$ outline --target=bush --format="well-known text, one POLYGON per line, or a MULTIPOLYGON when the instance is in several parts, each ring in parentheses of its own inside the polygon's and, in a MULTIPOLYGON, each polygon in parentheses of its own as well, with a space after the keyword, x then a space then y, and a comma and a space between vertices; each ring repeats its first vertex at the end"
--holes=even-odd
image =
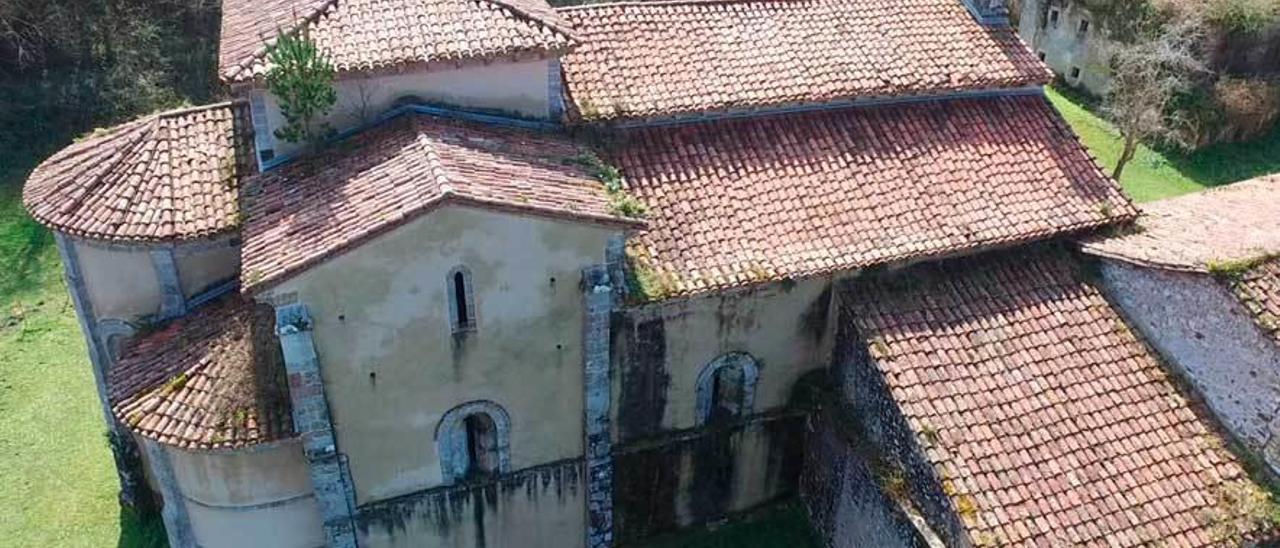
POLYGON ((1240 34, 1253 34, 1260 31, 1280 16, 1280 0, 1213 0, 1206 4, 1206 19, 1215 26, 1229 33, 1240 34))
POLYGON ((1221 141, 1236 141, 1247 140, 1263 135, 1272 127, 1280 113, 1280 85, 1260 79, 1223 78, 1214 86, 1213 93, 1215 103, 1220 107, 1224 125, 1221 141))

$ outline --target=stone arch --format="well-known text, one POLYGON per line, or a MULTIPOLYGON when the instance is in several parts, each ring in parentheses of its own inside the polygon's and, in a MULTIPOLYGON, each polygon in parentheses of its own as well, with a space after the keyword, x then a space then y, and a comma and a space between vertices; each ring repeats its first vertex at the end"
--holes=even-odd
POLYGON ((504 408, 492 401, 480 400, 462 404, 446 412, 439 422, 435 434, 435 444, 440 463, 442 481, 447 485, 457 483, 476 471, 473 455, 477 454, 476 441, 481 443, 489 468, 486 473, 504 474, 510 472, 510 418, 504 408), (480 419, 489 430, 485 440, 474 440, 469 432, 476 419, 480 419))
POLYGON ((449 304, 449 314, 451 331, 455 334, 463 333, 476 330, 478 323, 478 311, 475 304, 473 278, 470 270, 461 264, 449 270, 445 278, 447 299, 449 304))
POLYGON ((97 337, 100 351, 108 369, 115 365, 120 358, 126 344, 137 332, 137 328, 125 320, 111 318, 97 321, 97 337))
POLYGON ((759 377, 759 367, 755 359, 747 353, 731 352, 717 358, 703 367, 697 378, 696 391, 696 425, 703 426, 711 420, 715 409, 717 386, 717 377, 729 373, 735 374, 740 386, 736 387, 740 395, 740 401, 736 402, 738 408, 737 416, 746 416, 752 413, 756 385, 759 377))

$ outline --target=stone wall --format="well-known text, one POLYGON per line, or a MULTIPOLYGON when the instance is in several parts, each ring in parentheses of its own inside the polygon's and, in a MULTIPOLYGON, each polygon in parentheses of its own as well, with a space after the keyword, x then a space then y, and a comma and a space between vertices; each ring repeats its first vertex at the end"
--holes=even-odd
POLYGON ((904 490, 927 524, 948 545, 966 545, 968 536, 948 496, 943 492, 940 479, 928 463, 920 444, 894 400, 883 376, 867 351, 865 340, 858 332, 849 318, 839 318, 837 324, 831 369, 833 389, 841 404, 847 407, 850 419, 869 445, 869 450, 881 456, 888 466, 896 467, 904 480, 904 490))
POLYGON ((1261 453, 1274 470, 1280 473, 1280 347, 1257 327, 1253 319, 1224 283, 1206 274, 1146 268, 1112 260, 1100 260, 1100 272, 1109 298, 1121 308, 1128 319, 1181 375, 1192 383, 1221 422, 1250 449, 1261 453))
POLYGON ((886 548, 927 546, 916 526, 900 508, 899 503, 884 493, 874 470, 874 461, 857 448, 863 441, 843 435, 831 414, 820 413, 809 416, 805 443, 804 471, 800 483, 800 491, 812 524, 829 548, 848 548, 871 547, 886 548))
POLYGON ((584 500, 585 488, 581 460, 572 459, 514 472, 493 481, 437 488, 365 505, 358 508, 357 531, 360 548, 406 547, 471 548, 497 547, 574 548, 585 544, 584 500))
POLYGON ((797 413, 780 413, 717 428, 693 429, 614 448, 614 539, 623 544, 680 528, 708 522, 770 502, 794 496, 801 465, 803 442, 803 416, 797 413))
POLYGON ((624 543, 673 529, 707 522, 794 494, 802 462, 803 416, 790 405, 799 380, 826 365, 829 341, 830 280, 826 278, 770 284, 746 290, 631 307, 614 314, 612 330, 612 420, 614 467, 614 538, 624 543), (743 367, 745 408, 735 420, 708 425, 706 383, 715 367, 743 367))
POLYGON ((1106 37, 1095 18, 1077 2, 1069 0, 1023 0, 1018 28, 1019 34, 1037 55, 1043 54, 1045 63, 1070 85, 1080 87, 1095 95, 1105 95, 1110 87, 1112 78, 1105 49, 1106 37), (1056 26, 1049 22, 1047 13, 1054 9, 1058 10, 1058 21, 1056 26), (1079 31, 1082 21, 1089 21, 1089 30, 1083 34, 1079 31), (1072 76, 1073 67, 1081 71, 1077 77, 1072 76))

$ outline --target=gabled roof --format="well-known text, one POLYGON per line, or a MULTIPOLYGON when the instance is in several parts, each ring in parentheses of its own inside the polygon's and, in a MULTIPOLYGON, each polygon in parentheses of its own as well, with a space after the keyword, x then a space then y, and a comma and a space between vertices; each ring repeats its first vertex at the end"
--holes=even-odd
POLYGON ((405 65, 447 62, 529 53, 550 53, 563 51, 573 44, 570 27, 542 0, 226 0, 224 4, 219 59, 221 77, 228 82, 246 81, 265 74, 268 51, 280 32, 306 32, 318 45, 339 72, 396 69, 405 65))
POLYGON ((1020 250, 920 267, 847 285, 841 293, 841 321, 856 328, 870 356, 873 375, 884 380, 972 539, 978 545, 1041 546, 1226 546, 1225 534, 1259 532, 1263 526, 1248 519, 1228 500, 1265 496, 1249 479, 1203 411, 1182 395, 1155 356, 1068 255, 1056 250, 1020 250))
POLYGON ((681 0, 677 1, 625 2, 560 9, 576 30, 582 44, 562 59, 565 83, 572 108, 582 120, 603 120, 666 117, 725 109, 734 110, 882 96, 922 95, 1046 84, 1053 76, 1008 26, 987 27, 978 23, 960 0, 681 0))
POLYGON ((1102 235, 1084 240, 1082 248, 1086 253, 1146 265, 1178 270, 1207 271, 1214 263, 1237 262, 1280 254, 1280 175, 1272 175, 1208 190, 1143 204, 1143 215, 1138 219, 1137 228, 1118 236, 1102 235))
POLYGON ((108 371, 108 391, 114 415, 134 432, 162 443, 188 449, 231 449, 288 438, 293 435, 290 399, 280 347, 274 331, 276 317, 270 305, 256 304, 232 295, 208 305, 186 317, 174 321, 159 330, 141 336, 126 348, 119 362, 108 371))
POLYGON ((252 151, 252 129, 246 103, 224 103, 208 106, 164 112, 92 134, 47 159, 30 175, 24 188, 23 202, 34 219, 55 230, 87 238, 126 242, 174 241, 212 236, 233 230, 238 224, 237 192, 239 179, 257 170, 252 151))
POLYGON ((996 98, 938 101, 748 118, 666 127, 634 128, 623 133, 625 144, 614 156, 627 179, 628 190, 650 206, 649 230, 629 239, 631 255, 663 285, 665 296, 689 295, 767 281, 794 278, 1029 241, 1131 219, 1138 213, 1113 180, 1106 177, 1042 96, 1011 96, 996 98))
POLYGON ((408 112, 380 126, 357 133, 325 153, 269 171, 245 182, 242 260, 242 287, 250 290, 273 284, 441 205, 449 203, 607 225, 621 229, 643 226, 641 221, 616 215, 602 183, 581 162, 582 149, 567 137, 553 133, 496 126, 408 112))

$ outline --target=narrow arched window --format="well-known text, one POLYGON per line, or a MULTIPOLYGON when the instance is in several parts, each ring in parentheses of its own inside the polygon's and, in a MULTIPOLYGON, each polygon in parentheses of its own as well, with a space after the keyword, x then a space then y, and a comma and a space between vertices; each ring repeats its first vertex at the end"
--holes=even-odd
POLYGON ((474 401, 456 407, 447 412, 441 420, 436 432, 436 447, 441 466, 442 480, 446 485, 462 481, 486 479, 509 471, 509 444, 510 420, 505 410, 496 403, 489 401, 474 401))
POLYGON ((696 384, 696 423, 700 426, 713 423, 732 420, 749 415, 752 411, 755 387, 758 380, 758 365, 750 355, 743 353, 731 353, 720 357, 703 367, 696 384))
POLYGON ((459 266, 451 270, 446 278, 446 292, 448 296, 451 329, 454 334, 459 334, 475 330, 477 325, 477 311, 475 305, 471 273, 465 267, 459 266))
POLYGON ((486 413, 478 413, 467 416, 464 421, 467 449, 467 468, 465 474, 466 478, 483 478, 497 473, 498 469, 496 430, 492 419, 486 413))

